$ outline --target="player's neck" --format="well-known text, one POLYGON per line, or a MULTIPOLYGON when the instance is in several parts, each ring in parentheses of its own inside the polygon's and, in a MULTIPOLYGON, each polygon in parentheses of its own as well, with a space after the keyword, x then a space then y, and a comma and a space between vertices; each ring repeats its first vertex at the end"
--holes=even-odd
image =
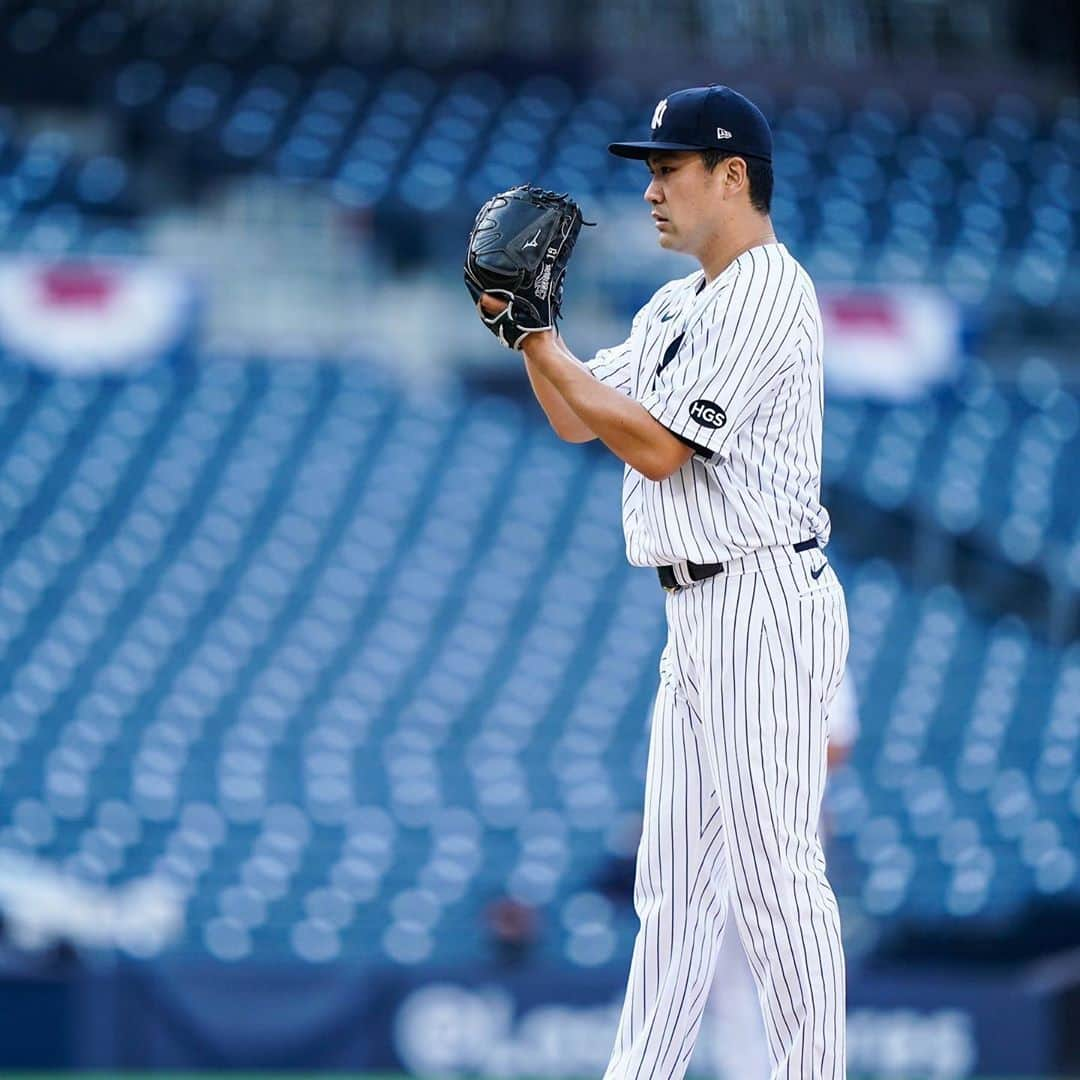
POLYGON ((710 248, 699 256, 707 281, 711 282, 729 266, 739 256, 750 249, 763 244, 777 242, 770 217, 756 214, 742 228, 726 231, 722 237, 716 237, 710 248))

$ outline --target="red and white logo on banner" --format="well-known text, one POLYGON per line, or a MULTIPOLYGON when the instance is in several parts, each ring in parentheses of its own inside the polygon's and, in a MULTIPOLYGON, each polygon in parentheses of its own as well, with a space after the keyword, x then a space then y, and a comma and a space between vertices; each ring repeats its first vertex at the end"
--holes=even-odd
POLYGON ((28 257, 0 261, 0 349, 64 374, 87 374, 130 370, 154 362, 176 344, 192 318, 190 284, 180 275, 147 261, 129 260, 50 261, 28 257))
POLYGON ((854 290, 821 289, 819 299, 825 334, 824 355, 828 391, 839 395, 876 397, 887 400, 910 400, 921 396, 936 385, 955 378, 960 362, 960 317, 957 307, 944 293, 930 288, 900 287, 854 290))

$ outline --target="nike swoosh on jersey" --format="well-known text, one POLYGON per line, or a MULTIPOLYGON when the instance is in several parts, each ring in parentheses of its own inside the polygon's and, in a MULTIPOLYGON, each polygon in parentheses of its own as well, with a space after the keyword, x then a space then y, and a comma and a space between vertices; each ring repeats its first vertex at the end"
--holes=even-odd
POLYGON ((815 571, 811 569, 810 573, 811 577, 816 580, 820 577, 823 572, 828 564, 825 563, 815 571))

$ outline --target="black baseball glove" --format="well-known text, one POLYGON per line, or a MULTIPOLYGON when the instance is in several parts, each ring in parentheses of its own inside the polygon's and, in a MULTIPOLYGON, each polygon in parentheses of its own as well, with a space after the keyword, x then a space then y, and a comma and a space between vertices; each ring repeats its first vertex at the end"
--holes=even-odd
POLYGON ((560 312, 566 266, 583 223, 582 212, 572 198, 529 185, 523 185, 491 197, 480 209, 469 237, 464 275, 465 282, 485 324, 508 348, 519 349, 528 332, 553 329, 560 312), (491 316, 480 307, 480 298, 485 291, 509 302, 505 310, 491 316))

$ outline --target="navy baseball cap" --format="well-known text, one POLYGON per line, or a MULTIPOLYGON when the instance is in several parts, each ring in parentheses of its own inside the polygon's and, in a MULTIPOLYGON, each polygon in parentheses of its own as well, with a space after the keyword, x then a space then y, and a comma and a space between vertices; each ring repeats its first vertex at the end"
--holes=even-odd
POLYGON ((611 153, 621 157, 644 160, 654 152, 713 149, 734 155, 771 160, 773 147, 771 130, 765 116, 749 99, 727 86, 713 85, 678 91, 661 100, 653 112, 650 141, 612 143, 607 147, 611 153))

